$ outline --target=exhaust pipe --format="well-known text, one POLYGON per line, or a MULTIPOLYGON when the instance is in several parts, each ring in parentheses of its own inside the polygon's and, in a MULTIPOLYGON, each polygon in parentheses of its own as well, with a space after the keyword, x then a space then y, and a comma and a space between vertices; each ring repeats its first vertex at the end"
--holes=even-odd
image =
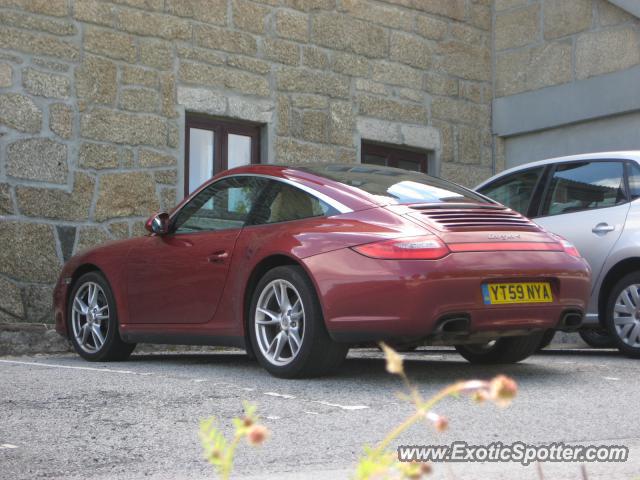
POLYGON ((583 312, 576 310, 570 310, 564 312, 558 325, 558 329, 564 331, 574 331, 578 329, 582 324, 583 320, 583 312))
POLYGON ((440 320, 436 329, 436 332, 441 333, 455 333, 453 334, 467 333, 469 332, 470 322, 470 318, 466 315, 452 315, 454 316, 449 316, 440 320))

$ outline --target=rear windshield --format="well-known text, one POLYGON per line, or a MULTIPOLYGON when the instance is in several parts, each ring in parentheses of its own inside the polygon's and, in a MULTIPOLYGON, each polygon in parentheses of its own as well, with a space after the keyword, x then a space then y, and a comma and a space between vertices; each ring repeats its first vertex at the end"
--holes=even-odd
POLYGON ((444 180, 421 173, 387 167, 360 165, 338 165, 326 164, 321 165, 296 166, 297 169, 330 179, 361 190, 376 197, 381 201, 399 204, 434 203, 492 203, 489 199, 460 186, 444 180))

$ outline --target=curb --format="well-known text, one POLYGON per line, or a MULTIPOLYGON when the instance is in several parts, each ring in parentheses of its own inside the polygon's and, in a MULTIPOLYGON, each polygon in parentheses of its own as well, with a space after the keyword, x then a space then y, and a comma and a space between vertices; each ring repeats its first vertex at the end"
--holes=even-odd
POLYGON ((71 347, 68 341, 59 335, 55 330, 53 324, 15 323, 0 323, 0 356, 7 355, 26 355, 40 353, 65 353, 71 351, 71 347))

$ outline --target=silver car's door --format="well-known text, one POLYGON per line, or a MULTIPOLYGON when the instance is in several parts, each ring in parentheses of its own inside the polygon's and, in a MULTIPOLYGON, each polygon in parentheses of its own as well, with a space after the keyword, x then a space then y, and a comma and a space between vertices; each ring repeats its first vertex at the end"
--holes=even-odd
POLYGON ((591 265, 593 283, 597 279, 609 253, 622 233, 630 204, 627 197, 624 179, 624 163, 620 161, 603 160, 572 162, 557 165, 551 173, 541 207, 541 215, 533 220, 549 231, 559 234, 574 244, 591 265))

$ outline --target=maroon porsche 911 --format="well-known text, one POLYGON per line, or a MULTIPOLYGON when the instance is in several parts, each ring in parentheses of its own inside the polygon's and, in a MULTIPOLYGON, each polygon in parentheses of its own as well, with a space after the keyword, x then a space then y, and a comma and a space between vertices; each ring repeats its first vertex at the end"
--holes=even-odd
POLYGON ((127 359, 137 342, 234 346, 246 349, 274 376, 295 377, 325 374, 340 365, 350 347, 384 341, 397 346, 452 345, 469 361, 483 363, 517 362, 533 354, 548 329, 571 330, 580 326, 590 287, 590 267, 570 243, 547 232, 514 211, 455 184, 419 173, 371 165, 320 164, 299 166, 255 165, 222 172, 196 190, 170 213, 158 213, 147 221, 148 236, 107 243, 76 255, 65 264, 54 292, 56 327, 85 359, 96 361, 127 359))

